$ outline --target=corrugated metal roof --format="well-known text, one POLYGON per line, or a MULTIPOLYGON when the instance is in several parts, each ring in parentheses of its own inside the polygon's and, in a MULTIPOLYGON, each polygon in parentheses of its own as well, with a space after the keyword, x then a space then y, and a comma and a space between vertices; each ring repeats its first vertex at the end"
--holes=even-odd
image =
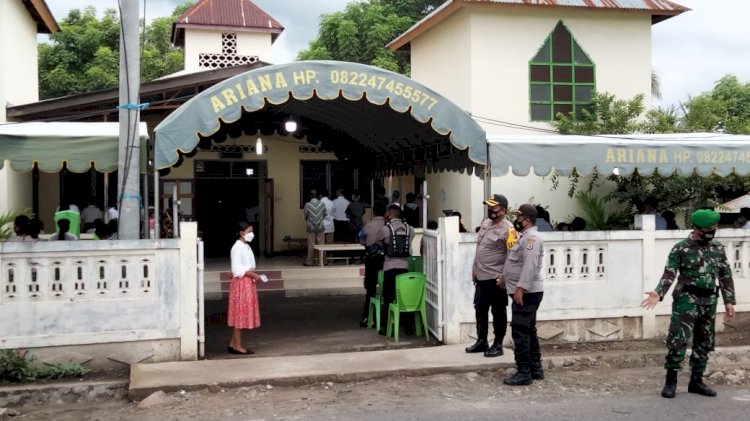
POLYGON ((283 29, 283 26, 272 17, 249 0, 200 0, 180 17, 177 21, 178 24, 182 23, 189 24, 219 26, 252 28, 275 29, 283 29))
POLYGON ((460 8, 470 6, 488 6, 495 5, 499 7, 505 6, 524 7, 547 7, 621 10, 639 12, 650 12, 652 16, 652 23, 656 23, 689 10, 688 8, 668 0, 448 0, 387 45, 394 50, 407 46, 412 39, 439 22, 460 8))
POLYGON ((547 6, 570 7, 595 8, 618 9, 644 10, 659 11, 685 11, 690 10, 685 7, 667 0, 465 0, 464 3, 495 3, 514 4, 532 6, 547 6))
POLYGON ((246 30, 254 30, 272 33, 273 41, 284 30, 283 26, 271 16, 249 0, 200 0, 175 21, 173 28, 173 43, 180 46, 184 40, 183 28, 189 26, 203 26, 229 28, 242 28, 246 30))

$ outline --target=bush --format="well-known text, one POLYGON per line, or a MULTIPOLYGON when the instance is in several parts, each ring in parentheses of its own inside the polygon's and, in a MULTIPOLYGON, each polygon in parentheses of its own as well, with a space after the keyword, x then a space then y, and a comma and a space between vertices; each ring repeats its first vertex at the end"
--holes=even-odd
POLYGON ((5 382, 22 382, 31 381, 37 379, 55 379, 67 377, 79 377, 84 375, 90 371, 78 363, 69 363, 47 364, 37 365, 33 364, 33 358, 26 358, 26 352, 17 350, 5 349, 7 350, 0 350, 0 381, 5 382))

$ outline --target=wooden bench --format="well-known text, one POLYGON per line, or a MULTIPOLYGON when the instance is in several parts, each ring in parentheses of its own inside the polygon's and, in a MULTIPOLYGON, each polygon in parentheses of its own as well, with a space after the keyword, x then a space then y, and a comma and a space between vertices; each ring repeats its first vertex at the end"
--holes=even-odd
POLYGON ((281 240, 287 244, 287 250, 288 252, 292 250, 292 244, 296 244, 298 246, 297 249, 301 255, 305 256, 307 245, 307 238, 298 238, 286 236, 281 240))
MULTIPOLYGON (((319 252, 319 263, 322 268, 326 262, 325 252, 342 251, 364 251, 365 247, 360 244, 353 243, 349 244, 332 244, 314 245, 314 249, 319 252)), ((347 265, 350 257, 329 257, 328 259, 332 260, 337 259, 346 259, 347 265)))

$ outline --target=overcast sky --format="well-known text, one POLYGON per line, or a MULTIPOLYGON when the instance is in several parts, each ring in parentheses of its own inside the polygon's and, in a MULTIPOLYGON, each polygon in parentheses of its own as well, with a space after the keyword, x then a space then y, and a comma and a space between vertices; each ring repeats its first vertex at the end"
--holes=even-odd
MULTIPOLYGON (((744 82, 750 82, 750 0, 676 0, 681 4, 694 10, 652 26, 652 64, 661 81, 663 97, 662 101, 655 101, 655 105, 675 104, 697 94, 711 89, 714 83, 725 74, 734 74, 744 82)), ((286 28, 274 45, 273 58, 274 63, 281 63, 293 60, 299 50, 305 48, 310 40, 317 35, 319 15, 342 9, 349 0, 253 0, 256 4, 272 16, 286 28)), ((116 6, 116 0, 46 0, 58 21, 67 15, 68 10, 95 4, 98 10, 116 6)), ((169 15, 182 0, 147 0, 146 18, 169 15)))

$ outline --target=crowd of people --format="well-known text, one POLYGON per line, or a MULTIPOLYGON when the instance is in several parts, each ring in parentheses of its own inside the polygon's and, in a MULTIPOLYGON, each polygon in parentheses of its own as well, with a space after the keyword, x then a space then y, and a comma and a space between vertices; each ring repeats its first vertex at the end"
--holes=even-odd
MULTIPOLYGON (((306 223, 307 245, 307 256, 303 264, 307 266, 313 266, 315 258, 314 245, 338 243, 359 243, 363 237, 364 217, 368 204, 362 202, 359 191, 355 190, 351 193, 350 200, 346 196, 344 190, 340 189, 336 190, 336 198, 331 200, 326 190, 319 191, 314 189, 309 192, 308 200, 303 207, 303 216, 306 223)), ((410 226, 415 227, 420 226, 421 214, 417 196, 413 193, 406 193, 406 203, 400 204, 400 191, 394 191, 390 199, 386 198, 384 189, 380 187, 376 190, 373 206, 373 213, 376 206, 381 205, 385 208, 392 206, 398 207, 401 213, 400 219, 410 226)))

